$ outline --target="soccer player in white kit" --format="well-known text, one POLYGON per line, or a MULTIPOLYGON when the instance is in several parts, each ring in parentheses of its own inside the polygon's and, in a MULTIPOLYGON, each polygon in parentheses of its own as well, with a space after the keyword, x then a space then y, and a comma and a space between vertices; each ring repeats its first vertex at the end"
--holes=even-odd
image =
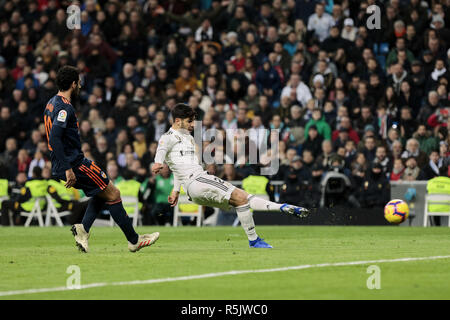
POLYGON ((247 235, 250 247, 257 248, 273 248, 257 235, 251 209, 258 211, 277 211, 300 217, 307 215, 309 211, 304 208, 287 204, 280 204, 256 197, 215 176, 209 174, 203 168, 196 153, 194 138, 190 134, 194 128, 195 111, 186 104, 178 104, 172 109, 173 126, 160 138, 151 172, 157 174, 162 168, 165 161, 174 175, 174 187, 168 200, 172 207, 177 205, 181 185, 190 199, 196 204, 228 210, 233 206, 236 210, 239 220, 247 235))

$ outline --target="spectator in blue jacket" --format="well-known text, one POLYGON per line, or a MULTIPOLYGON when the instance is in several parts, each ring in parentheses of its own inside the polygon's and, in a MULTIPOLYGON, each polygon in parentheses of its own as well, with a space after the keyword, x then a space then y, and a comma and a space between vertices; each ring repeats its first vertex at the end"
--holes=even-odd
POLYGON ((258 88, 260 92, 268 97, 271 102, 278 99, 280 93, 281 85, 281 81, 277 71, 272 66, 268 58, 263 59, 263 66, 257 71, 255 80, 258 88))

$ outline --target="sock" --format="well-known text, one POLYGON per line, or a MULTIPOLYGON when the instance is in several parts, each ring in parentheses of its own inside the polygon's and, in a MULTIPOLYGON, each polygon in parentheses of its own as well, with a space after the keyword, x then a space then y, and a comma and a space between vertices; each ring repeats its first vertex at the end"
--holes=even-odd
POLYGON ((251 241, 256 240, 258 236, 257 236, 255 228, 255 226, 252 213, 250 210, 250 206, 247 202, 247 204, 241 206, 235 207, 239 220, 246 233, 249 240, 251 241))
POLYGON ((104 208, 109 211, 112 217, 115 222, 121 229, 130 243, 135 244, 138 242, 138 235, 135 231, 133 227, 131 219, 128 216, 124 208, 121 200, 112 203, 107 201, 104 208))
POLYGON ((94 196, 89 200, 88 205, 86 211, 82 220, 82 223, 86 232, 90 232, 89 231, 98 214, 104 205, 105 204, 105 200, 97 196, 94 196))
POLYGON ((260 198, 250 194, 248 197, 248 201, 251 208, 255 211, 279 211, 282 204, 277 203, 260 198))

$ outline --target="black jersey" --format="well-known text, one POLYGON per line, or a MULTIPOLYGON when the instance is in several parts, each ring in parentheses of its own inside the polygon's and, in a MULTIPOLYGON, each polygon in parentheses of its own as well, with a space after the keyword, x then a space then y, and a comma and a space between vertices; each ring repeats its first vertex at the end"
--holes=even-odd
POLYGON ((44 113, 44 121, 52 165, 52 175, 57 176, 64 175, 66 170, 73 168, 80 164, 84 158, 81 148, 81 143, 78 128, 78 123, 74 108, 71 104, 69 100, 59 95, 55 95, 47 104, 44 113))

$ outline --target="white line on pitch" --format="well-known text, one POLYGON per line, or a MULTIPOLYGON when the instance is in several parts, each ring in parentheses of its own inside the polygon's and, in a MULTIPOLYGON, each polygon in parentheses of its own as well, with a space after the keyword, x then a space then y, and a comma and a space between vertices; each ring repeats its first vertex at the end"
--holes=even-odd
POLYGON ((379 263, 383 263, 404 262, 426 260, 449 259, 450 255, 444 256, 416 257, 390 259, 343 262, 331 263, 313 264, 284 267, 266 269, 252 270, 237 270, 224 272, 212 273, 196 275, 167 278, 142 280, 115 282, 110 282, 94 283, 85 285, 81 285, 79 289, 70 289, 66 287, 43 288, 37 289, 32 289, 9 291, 0 292, 0 296, 7 296, 24 294, 43 293, 48 292, 69 291, 85 289, 97 287, 150 284, 157 283, 202 279, 231 275, 236 275, 252 273, 260 273, 275 272, 316 268, 329 267, 348 266, 368 264, 379 263))

